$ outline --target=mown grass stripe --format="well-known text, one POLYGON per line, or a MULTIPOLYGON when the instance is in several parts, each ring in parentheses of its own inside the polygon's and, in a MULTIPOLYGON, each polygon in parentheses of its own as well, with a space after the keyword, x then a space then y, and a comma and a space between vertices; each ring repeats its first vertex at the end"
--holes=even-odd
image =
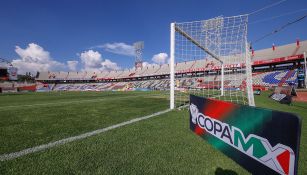
POLYGON ((85 133, 77 136, 70 137, 53 142, 25 149, 20 151, 7 154, 0 155, 0 161, 5 161, 10 160, 29 154, 37 152, 43 151, 50 148, 68 143, 75 141, 84 139, 101 133, 118 128, 127 125, 134 123, 151 118, 168 112, 172 110, 168 109, 163 111, 158 112, 145 116, 137 118, 124 122, 117 124, 104 128, 85 133))

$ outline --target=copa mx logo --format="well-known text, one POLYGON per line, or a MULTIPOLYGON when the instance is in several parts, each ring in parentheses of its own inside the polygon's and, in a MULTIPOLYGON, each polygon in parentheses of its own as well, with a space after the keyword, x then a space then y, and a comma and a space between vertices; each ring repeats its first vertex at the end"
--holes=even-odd
POLYGON ((292 149, 285 145, 279 143, 272 147, 268 140, 259 136, 253 134, 249 134, 246 138, 243 132, 238 128, 234 126, 230 126, 226 123, 220 121, 200 113, 196 105, 192 104, 190 106, 191 119, 193 124, 197 125, 208 133, 212 135, 234 148, 275 171, 280 174, 285 174, 289 175, 294 174, 295 155, 292 149))

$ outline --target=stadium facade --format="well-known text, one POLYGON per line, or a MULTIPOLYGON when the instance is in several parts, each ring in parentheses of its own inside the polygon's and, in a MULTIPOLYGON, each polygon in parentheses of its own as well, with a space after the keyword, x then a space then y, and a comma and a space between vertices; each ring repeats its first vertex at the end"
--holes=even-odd
MULTIPOLYGON (((39 82, 43 84, 41 90, 45 89, 47 83, 49 90, 95 90, 99 91, 104 90, 131 90, 135 89, 162 90, 169 88, 169 64, 163 64, 161 65, 151 65, 140 68, 135 68, 117 71, 95 71, 73 72, 39 72, 36 79, 39 82)), ((264 89, 268 87, 286 85, 290 83, 298 84, 298 72, 303 68, 304 62, 304 55, 303 53, 307 51, 307 41, 298 42, 281 46, 274 46, 274 47, 256 51, 251 51, 253 76, 253 86, 259 88, 264 89)), ((213 61, 207 61, 205 59, 176 63, 175 67, 176 73, 176 88, 187 88, 191 87, 196 88, 206 88, 206 85, 202 84, 202 77, 205 75, 213 81, 219 81, 219 76, 215 73, 221 68, 213 61)), ((235 71, 239 67, 236 63, 225 66, 228 71, 235 71)), ((244 79, 234 82, 230 81, 226 83, 226 86, 230 86, 236 84, 244 84, 244 79)))

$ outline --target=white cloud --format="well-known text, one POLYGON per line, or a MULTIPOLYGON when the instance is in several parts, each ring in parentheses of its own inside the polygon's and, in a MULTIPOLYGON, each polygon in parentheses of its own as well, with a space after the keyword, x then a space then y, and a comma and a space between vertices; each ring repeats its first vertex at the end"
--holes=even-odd
POLYGON ((34 43, 30 43, 25 49, 20 48, 22 47, 16 46, 15 51, 19 56, 21 58, 17 59, 14 59, 12 62, 13 65, 18 68, 18 72, 19 74, 23 74, 26 72, 30 72, 34 74, 38 71, 56 71, 60 70, 65 69, 65 64, 59 62, 52 59, 49 52, 44 50, 42 47, 34 43))
POLYGON ((18 46, 17 45, 15 51, 24 61, 29 62, 36 62, 41 63, 48 62, 50 59, 50 55, 48 51, 46 51, 40 46, 34 43, 30 43, 26 49, 23 49, 18 46))
POLYGON ((155 63, 160 64, 164 64, 168 62, 168 54, 166 53, 161 53, 157 54, 152 57, 152 61, 155 63))
POLYGON ((102 69, 105 70, 118 70, 121 68, 116 64, 118 63, 113 62, 108 59, 106 59, 100 64, 102 65, 102 69))
POLYGON ((134 50, 134 49, 133 45, 129 45, 125 43, 119 42, 121 43, 114 42, 116 43, 107 43, 105 44, 92 47, 93 48, 101 48, 108 52, 114 53, 120 55, 130 56, 134 56, 135 55, 134 50))
MULTIPOLYGON (((45 71, 78 71, 77 66, 78 68, 79 61, 75 60, 71 60, 64 63, 56 61, 51 57, 49 52, 37 44, 31 43, 24 49, 18 46, 17 45, 15 51, 20 58, 12 60, 12 64, 18 68, 18 73, 23 74, 26 72, 30 72, 34 74, 38 71, 42 72, 45 71)), ((95 70, 99 71, 108 70, 119 70, 120 68, 117 63, 113 62, 109 59, 103 59, 101 54, 97 51, 89 50, 83 52, 79 55, 82 68, 82 71, 95 70)))
POLYGON ((84 65, 84 69, 95 69, 101 67, 102 57, 100 53, 98 51, 88 50, 89 51, 85 51, 80 54, 80 57, 81 61, 84 65))
POLYGON ((77 71, 77 66, 79 62, 77 61, 67 61, 67 65, 70 71, 77 71))
POLYGON ((115 70, 119 70, 120 68, 117 64, 117 63, 110 61, 112 60, 107 59, 103 60, 102 55, 97 51, 89 50, 81 53, 80 56, 81 61, 83 64, 83 68, 82 70, 86 71, 90 71, 115 70))

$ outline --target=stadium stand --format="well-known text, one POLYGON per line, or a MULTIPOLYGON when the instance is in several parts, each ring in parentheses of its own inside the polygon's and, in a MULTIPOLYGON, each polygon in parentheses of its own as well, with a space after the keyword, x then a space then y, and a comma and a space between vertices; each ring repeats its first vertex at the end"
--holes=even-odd
POLYGON ((107 71, 104 72, 100 71, 96 72, 97 77, 95 78, 99 80, 100 79, 106 79, 106 77, 111 73, 107 71))
POLYGON ((164 64, 159 67, 161 68, 157 70, 153 75, 164 75, 169 74, 170 67, 169 69, 169 64, 164 64))
POLYGON ((192 68, 195 63, 195 61, 187 61, 189 62, 184 62, 178 63, 174 66, 176 66, 176 73, 186 72, 192 69, 192 68))
POLYGON ((195 71, 199 71, 204 68, 205 62, 205 60, 196 60, 193 67, 189 70, 190 72, 195 71))
POLYGON ((82 80, 84 77, 86 73, 87 72, 68 72, 67 79, 70 80, 82 80))
POLYGON ((36 80, 41 81, 45 80, 49 80, 49 72, 40 72, 39 75, 38 79, 37 77, 36 80))
POLYGON ((88 71, 86 71, 83 78, 85 80, 92 80, 97 78, 97 76, 96 72, 88 71))
POLYGON ((150 76, 154 75, 154 73, 158 71, 160 68, 160 66, 158 65, 154 65, 152 66, 147 66, 144 68, 142 68, 146 70, 143 72, 144 77, 145 76, 150 76))
POLYGON ((133 69, 127 69, 123 71, 122 71, 121 75, 118 76, 118 78, 127 78, 132 75, 134 75, 134 73, 133 69))
MULTIPOLYGON (((169 64, 163 64, 161 65, 148 65, 141 68, 110 71, 105 71, 67 72, 40 72, 36 80, 43 83, 48 82, 51 86, 45 89, 60 91, 62 90, 69 91, 78 91, 76 90, 87 91, 122 90, 161 90, 169 88, 169 82, 168 78, 169 72, 169 64)), ((274 50, 270 48, 257 51, 255 51, 252 57, 253 65, 253 85, 258 86, 263 86, 267 87, 288 85, 288 83, 297 82, 297 67, 299 67, 302 61, 304 51, 307 51, 307 41, 301 41, 303 42, 289 44, 282 46, 275 46, 274 50)), ((217 86, 221 78, 216 72, 220 69, 218 62, 202 59, 200 60, 196 60, 176 63, 175 67, 178 87, 185 88, 213 88, 209 86, 217 86), (211 84, 204 84, 202 77, 196 77, 198 74, 207 70, 206 78, 210 80, 211 84)), ((245 79, 238 79, 230 74, 231 75, 226 77, 225 87, 231 88, 231 87, 240 85, 244 87, 245 79)), ((226 70, 230 72, 240 68, 241 65, 234 63, 231 65, 225 65, 226 70)))
POLYGON ((257 85, 270 86, 280 86, 293 82, 297 82, 297 71, 296 69, 294 70, 290 70, 274 71, 266 72, 255 74, 253 76, 253 84, 257 85))

